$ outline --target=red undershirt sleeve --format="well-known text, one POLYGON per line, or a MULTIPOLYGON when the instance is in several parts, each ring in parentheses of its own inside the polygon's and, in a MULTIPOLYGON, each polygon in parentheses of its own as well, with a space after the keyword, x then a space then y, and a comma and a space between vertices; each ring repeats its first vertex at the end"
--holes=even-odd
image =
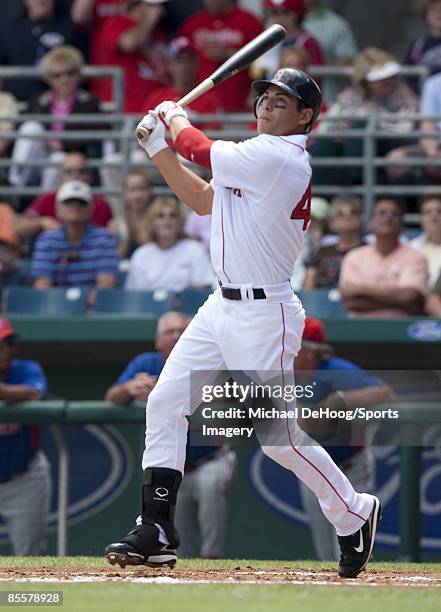
POLYGON ((193 163, 197 164, 211 170, 210 155, 210 149, 214 141, 210 139, 201 131, 194 127, 187 127, 182 130, 177 137, 174 144, 177 152, 185 158, 193 163))

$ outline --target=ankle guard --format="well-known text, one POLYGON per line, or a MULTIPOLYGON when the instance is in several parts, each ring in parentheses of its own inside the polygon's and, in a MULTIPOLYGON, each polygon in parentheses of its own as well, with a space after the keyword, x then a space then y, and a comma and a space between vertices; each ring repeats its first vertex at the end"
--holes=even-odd
POLYGON ((147 468, 144 472, 142 517, 142 523, 147 524, 151 524, 158 523, 163 528, 170 543, 173 547, 179 546, 179 537, 175 529, 173 521, 175 513, 177 495, 182 479, 182 474, 178 471, 166 468, 147 468))

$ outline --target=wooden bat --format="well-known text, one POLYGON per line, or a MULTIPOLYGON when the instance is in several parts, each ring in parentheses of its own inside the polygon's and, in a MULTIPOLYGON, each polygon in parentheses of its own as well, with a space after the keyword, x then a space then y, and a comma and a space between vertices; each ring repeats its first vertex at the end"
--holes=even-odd
MULTIPOLYGON (((282 25, 274 24, 256 37, 228 59, 208 77, 177 102, 177 104, 184 107, 219 83, 229 78, 248 66, 259 57, 285 38, 286 32, 282 25)), ((139 127, 136 132, 137 138, 141 140, 147 140, 150 131, 145 128, 139 127)))

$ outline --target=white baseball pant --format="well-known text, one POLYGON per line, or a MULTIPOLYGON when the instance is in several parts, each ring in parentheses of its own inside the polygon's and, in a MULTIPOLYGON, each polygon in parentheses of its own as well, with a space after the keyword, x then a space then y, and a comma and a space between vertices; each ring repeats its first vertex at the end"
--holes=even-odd
MULTIPOLYGON (((310 489, 300 482, 299 489, 302 501, 303 507, 308 517, 310 529, 315 551, 318 559, 322 561, 334 561, 339 559, 340 554, 340 550, 335 531, 323 515, 317 499, 310 489)), ((342 465, 341 468, 354 486, 368 492, 373 491, 375 484, 375 458, 371 448, 365 448, 357 454, 352 457, 351 460, 342 465)))
MULTIPOLYGON (((287 378, 292 377, 294 359, 300 347, 304 323, 304 311, 299 299, 293 294, 290 283, 263 287, 268 299, 254 300, 251 296, 251 287, 241 286, 242 302, 223 299, 220 289, 216 290, 198 312, 179 340, 168 359, 158 381, 147 402, 146 417, 146 445, 142 462, 143 469, 150 467, 165 467, 183 472, 185 460, 188 423, 186 418, 200 405, 202 384, 210 384, 208 377, 199 387, 190 389, 190 372, 196 370, 211 371, 215 375, 224 370, 256 371, 261 372, 282 371, 287 378)), ((263 445, 262 450, 269 457, 298 476, 315 494, 325 515, 341 536, 350 535, 359 529, 369 516, 373 503, 372 496, 355 491, 349 481, 322 447, 308 444, 308 439, 292 419, 285 424, 284 444, 263 445)))

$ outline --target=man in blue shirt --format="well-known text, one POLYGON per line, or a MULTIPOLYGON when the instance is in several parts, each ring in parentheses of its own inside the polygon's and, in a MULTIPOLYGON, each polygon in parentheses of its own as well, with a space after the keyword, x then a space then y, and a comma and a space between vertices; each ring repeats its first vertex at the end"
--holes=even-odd
MULTIPOLYGON (((364 371, 354 363, 334 355, 332 347, 327 343, 325 330, 321 321, 306 316, 301 348, 295 360, 296 382, 315 384, 314 404, 338 411, 390 402, 397 398, 391 388, 376 376, 364 371)), ((304 419, 300 417, 298 421, 300 426, 313 438, 320 442, 337 440, 337 446, 324 446, 334 461, 347 476, 356 489, 371 492, 375 486, 375 458, 370 447, 364 445, 364 433, 356 444, 352 441, 350 421, 333 419, 304 419)), ((321 560, 335 560, 339 558, 340 551, 335 530, 323 514, 316 497, 309 488, 300 481, 299 486, 304 508, 308 516, 313 542, 317 557, 321 560)))
MULTIPOLYGON (((0 514, 5 521, 13 551, 15 556, 40 555, 45 553, 47 518, 49 508, 51 487, 50 468, 47 458, 40 448, 40 433, 38 427, 31 425, 22 425, 11 423, 0 423, 0 514)), ((17 336, 7 319, 0 319, 0 400, 10 405, 27 400, 42 400, 47 392, 47 382, 46 377, 40 365, 33 361, 17 359, 13 357, 17 336)))
POLYGON ((92 195, 90 186, 79 180, 64 182, 56 193, 56 214, 62 224, 60 228, 42 233, 36 243, 32 260, 31 275, 35 278, 34 288, 45 289, 54 286, 84 286, 104 288, 114 287, 116 283, 118 267, 115 238, 109 230, 91 224, 92 206, 92 195))
MULTIPOLYGON (((187 444, 185 470, 176 507, 175 523, 181 538, 180 549, 180 557, 189 557, 222 558, 226 536, 228 503, 228 487, 233 474, 235 463, 235 454, 224 447, 204 446, 192 446, 187 444)), ((155 342, 156 352, 146 352, 139 355, 130 362, 121 374, 114 385, 106 391, 105 400, 120 404, 127 404, 132 401, 146 401, 155 384, 170 353, 190 321, 183 313, 169 312, 159 317, 155 342)))

